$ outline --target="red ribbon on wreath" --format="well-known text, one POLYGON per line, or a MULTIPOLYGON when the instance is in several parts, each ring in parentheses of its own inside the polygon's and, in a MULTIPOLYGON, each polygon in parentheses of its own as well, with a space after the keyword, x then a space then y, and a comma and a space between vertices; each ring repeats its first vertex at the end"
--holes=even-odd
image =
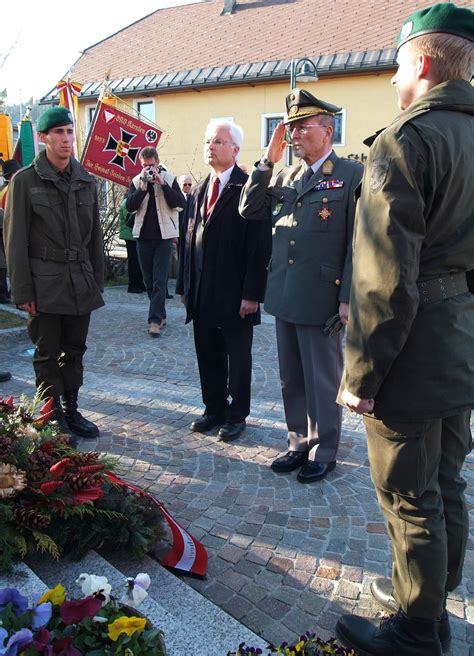
POLYGON ((204 577, 207 569, 208 557, 207 552, 204 546, 178 523, 166 508, 163 503, 156 499, 152 494, 141 489, 126 482, 114 474, 108 471, 107 476, 111 482, 131 490, 141 495, 149 498, 154 504, 158 506, 170 528, 172 533, 172 544, 170 549, 160 561, 162 565, 168 568, 176 569, 183 573, 191 574, 200 577, 204 577))

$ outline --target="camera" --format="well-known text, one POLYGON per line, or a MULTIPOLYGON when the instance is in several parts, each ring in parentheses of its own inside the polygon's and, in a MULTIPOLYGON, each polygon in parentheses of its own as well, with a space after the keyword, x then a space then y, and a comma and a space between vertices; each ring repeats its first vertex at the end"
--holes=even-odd
POLYGON ((142 179, 145 182, 153 183, 155 175, 153 169, 149 168, 143 173, 142 179))

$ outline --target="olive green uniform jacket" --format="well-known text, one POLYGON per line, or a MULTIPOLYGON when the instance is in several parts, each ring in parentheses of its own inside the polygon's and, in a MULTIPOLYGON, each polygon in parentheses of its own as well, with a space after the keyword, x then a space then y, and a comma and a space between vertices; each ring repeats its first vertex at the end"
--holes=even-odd
POLYGON ((468 292, 428 304, 420 304, 419 283, 454 273, 463 274, 474 268, 474 90, 468 82, 457 80, 439 84, 420 97, 376 137, 370 150, 357 209, 354 239, 353 275, 346 352, 346 370, 342 385, 359 398, 375 398, 374 415, 380 419, 419 420, 455 415, 474 406, 474 295, 468 292))
POLYGON ((341 159, 332 151, 329 158, 306 184, 302 178, 306 169, 305 164, 283 169, 271 180, 271 171, 264 171, 254 168, 242 192, 239 210, 244 218, 257 220, 272 219, 273 229, 272 254, 268 269, 268 276, 264 307, 267 312, 286 322, 305 325, 323 326, 329 318, 337 313, 340 302, 349 302, 352 267, 352 238, 355 208, 354 191, 360 181, 363 168, 357 162, 341 159), (328 160, 332 163, 331 171, 326 174, 328 160))
POLYGON ((69 185, 49 163, 44 151, 37 156, 32 164, 15 175, 10 185, 4 230, 6 256, 11 283, 11 294, 13 303, 21 304, 35 300, 38 312, 71 315, 84 315, 103 305, 103 247, 97 196, 94 180, 75 159, 71 159, 69 185))

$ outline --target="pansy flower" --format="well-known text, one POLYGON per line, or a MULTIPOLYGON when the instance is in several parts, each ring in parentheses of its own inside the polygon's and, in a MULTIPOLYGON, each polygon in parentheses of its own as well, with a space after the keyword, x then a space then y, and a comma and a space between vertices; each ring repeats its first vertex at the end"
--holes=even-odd
POLYGON ((111 586, 108 582, 107 578, 103 576, 90 575, 83 572, 75 582, 81 586, 82 591, 85 596, 93 596, 101 600, 103 606, 110 601, 111 586))
POLYGON ((116 641, 123 632, 130 637, 135 633, 141 633, 144 629, 146 625, 146 618, 130 617, 122 616, 115 620, 115 621, 108 625, 108 635, 111 640, 116 641))
POLYGON ((39 600, 39 604, 49 601, 54 605, 60 605, 65 601, 66 597, 66 590, 60 583, 53 588, 48 591, 44 594, 42 596, 39 600))
POLYGON ((12 603, 12 607, 16 615, 20 615, 25 612, 28 608, 28 599, 22 595, 14 588, 5 588, 0 590, 0 612, 8 603, 12 603))
MULTIPOLYGON (((0 656, 17 656, 18 652, 31 643, 33 638, 32 632, 28 628, 23 628, 11 635, 5 647, 2 643, 0 647, 0 656)), ((0 640, 4 643, 6 637, 0 638, 0 640)))
POLYGON ((70 601, 66 601, 61 604, 59 609, 62 621, 66 624, 76 624, 86 617, 93 618, 101 607, 102 603, 100 599, 90 596, 80 600, 70 601))
POLYGON ((52 603, 48 601, 49 602, 40 603, 33 607, 32 614, 32 629, 35 630, 39 629, 47 625, 50 620, 52 616, 52 603))

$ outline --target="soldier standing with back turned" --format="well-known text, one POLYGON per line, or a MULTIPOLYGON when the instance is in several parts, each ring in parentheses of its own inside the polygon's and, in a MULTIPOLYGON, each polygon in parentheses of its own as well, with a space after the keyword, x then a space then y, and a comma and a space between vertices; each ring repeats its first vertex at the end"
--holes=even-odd
POLYGON ((371 475, 392 541, 392 580, 376 579, 371 592, 379 604, 394 615, 376 628, 368 619, 345 615, 337 625, 338 636, 361 656, 437 656, 449 648, 450 630, 445 597, 460 584, 468 534, 468 515, 463 493, 466 484, 460 471, 471 448, 470 411, 474 404, 474 296, 468 289, 466 274, 474 268, 474 90, 470 83, 473 69, 474 11, 443 2, 412 14, 403 24, 398 39, 398 70, 392 80, 397 90, 401 114, 372 141, 356 215, 351 308, 347 334, 346 367, 341 399, 349 409, 364 414, 371 475))

